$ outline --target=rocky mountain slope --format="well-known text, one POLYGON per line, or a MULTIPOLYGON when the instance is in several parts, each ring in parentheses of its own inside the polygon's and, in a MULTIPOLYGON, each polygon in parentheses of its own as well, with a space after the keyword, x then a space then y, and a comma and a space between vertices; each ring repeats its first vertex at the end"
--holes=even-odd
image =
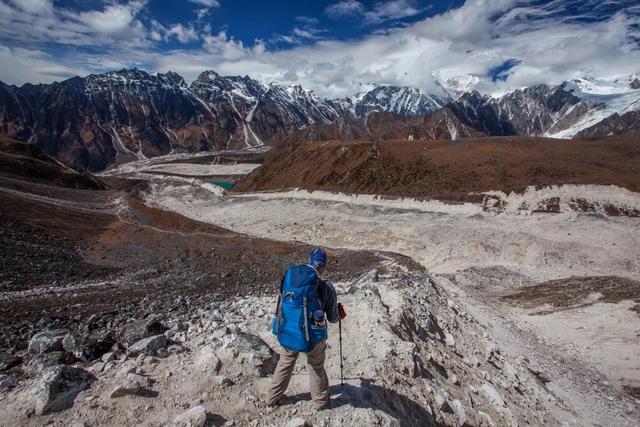
MULTIPOLYGON (((210 425, 374 425, 389 426, 636 425, 640 406, 635 358, 639 281, 612 276, 638 275, 634 219, 579 214, 497 215, 456 204, 430 211, 437 202, 414 203, 376 198, 362 205, 346 199, 323 204, 289 194, 230 194, 199 180, 164 175, 134 174, 124 166, 120 174, 102 174, 99 189, 58 178, 72 172, 28 144, 29 153, 58 171, 33 182, 28 167, 0 176, 0 277, 0 426, 137 425, 205 426, 210 425), (331 326, 326 365, 333 399, 330 409, 315 413, 309 400, 307 370, 299 362, 283 405, 268 409, 262 401, 280 349, 269 330, 277 281, 287 264, 302 261, 310 247, 298 241, 357 249, 331 250, 328 274, 349 314, 342 324, 345 383, 339 386, 338 331, 331 326), (521 305, 533 315, 515 318, 502 304, 521 305), (578 270, 592 276, 611 274, 609 278, 575 277, 559 281, 578 270), (437 276, 424 268, 426 262, 438 266, 437 276), (618 355, 602 353, 610 344, 618 355), (585 353, 598 359, 587 364, 585 353), (319 209, 328 216, 318 222, 319 209), (387 252, 388 247, 409 256, 387 252), (592 310, 581 316, 575 310, 592 310), (588 285, 588 296, 579 294, 588 285)), ((416 149, 401 152, 401 161, 419 157, 425 143, 402 144, 416 149)), ((204 166, 200 155, 191 162, 164 164, 176 168, 204 166)), ((321 169, 331 159, 338 169, 349 165, 319 152, 321 169)), ((332 144, 334 154, 350 150, 347 144, 332 144)), ((385 157, 389 142, 379 142, 377 152, 385 157)), ((460 144, 434 143, 444 151, 460 144)), ((625 148, 614 144, 610 153, 625 148)))
POLYGON ((550 407, 555 397, 536 379, 529 361, 507 357, 483 331, 483 327, 450 299, 422 270, 409 270, 389 259, 360 277, 337 283, 341 299, 350 309, 350 318, 344 322, 345 385, 340 387, 337 333, 335 326, 331 326, 327 365, 333 399, 331 409, 315 413, 308 398, 306 374, 299 364, 286 397, 280 407, 268 408, 262 401, 278 358, 277 345, 268 327, 273 299, 251 295, 210 302, 198 310, 185 301, 173 312, 130 321, 114 331, 107 326, 113 315, 101 313, 93 317, 92 330, 113 332, 113 347, 94 360, 64 364, 52 362, 58 356, 81 354, 80 348, 71 346, 78 336, 62 328, 34 335, 24 362, 27 376, 9 392, 0 392, 6 417, 0 418, 2 427, 10 420, 24 425, 84 423, 88 424, 153 425, 203 426, 208 425, 296 426, 309 425, 367 425, 388 426, 499 425, 560 423, 550 407))
MULTIPOLYGON (((285 406, 267 409, 261 400, 278 357, 277 346, 269 331, 275 283, 287 264, 304 259, 308 246, 245 236, 146 205, 139 193, 149 191, 152 183, 106 177, 101 189, 77 188, 74 181, 33 182, 24 175, 0 176, 0 231, 2 268, 0 278, 0 382, 1 426, 97 424, 146 425, 283 425, 289 422, 320 424, 415 425, 498 424, 557 422, 559 412, 549 407, 554 398, 528 370, 527 361, 505 357, 477 321, 456 305, 419 265, 404 256, 381 252, 330 250, 330 273, 351 316, 344 322, 345 386, 338 389, 337 332, 332 328, 327 368, 331 376, 334 403, 329 410, 315 414, 304 393, 307 381, 296 373, 285 406)), ((211 191, 194 181, 162 177, 162 184, 183 186, 193 192, 211 191)), ((68 173, 65 166, 53 161, 51 168, 58 164, 60 174, 68 173)), ((48 158, 34 150, 34 157, 48 158)))
POLYGON ((491 136, 515 135, 548 136, 564 138, 601 136, 637 131, 637 122, 634 118, 640 105, 640 86, 634 76, 611 83, 580 79, 554 86, 540 85, 511 92, 498 97, 482 95, 472 89, 438 96, 424 93, 418 89, 384 85, 373 87, 370 91, 341 99, 322 99, 301 87, 262 83, 248 77, 226 77, 207 70, 189 85, 175 72, 153 75, 134 69, 73 78, 59 83, 17 86, 0 83, 0 134, 35 144, 49 154, 81 169, 99 171, 124 162, 172 153, 259 147, 265 145, 277 145, 292 132, 314 125, 307 138, 316 133, 352 134, 360 139, 372 132, 371 138, 427 139, 455 139, 483 134, 491 136), (369 116, 381 112, 394 114, 383 116, 392 130, 381 135, 367 126, 369 116), (317 129, 321 126, 340 127, 339 131, 317 129))
MULTIPOLYGON (((304 256, 308 246, 248 238, 211 225, 200 223, 175 214, 148 207, 140 199, 139 194, 148 184, 143 181, 112 178, 68 178, 68 168, 54 160, 35 181, 31 165, 45 154, 36 152, 31 162, 24 161, 25 168, 7 175, 0 173, 0 313, 3 320, 0 330, 0 353, 23 351, 32 332, 44 326, 75 328, 80 320, 88 318, 97 311, 120 309, 135 312, 144 298, 155 298, 159 310, 169 309, 179 295, 215 294, 220 297, 238 292, 260 293, 259 288, 269 290, 287 263, 304 256)), ((340 255, 348 252, 337 251, 332 255, 345 271, 353 267, 357 275, 376 263, 374 254, 340 255)), ((0 144, 0 165, 5 157, 4 144, 0 144)), ((185 179, 173 178, 177 182, 192 182, 185 179)), ((31 150, 38 151, 32 146, 21 144, 31 150)))
MULTIPOLYGON (((258 237, 300 241, 344 248, 391 250, 411 257, 428 269, 447 294, 455 311, 468 313, 487 329, 487 334, 506 359, 523 361, 540 384, 554 396, 547 403, 565 414, 557 421, 529 422, 533 425, 636 425, 638 421, 640 373, 635 362, 638 346, 640 287, 637 218, 621 216, 610 207, 640 210, 640 194, 612 185, 531 186, 523 193, 486 192, 481 203, 444 203, 440 201, 304 190, 214 194, 194 194, 185 187, 158 183, 144 196, 147 204, 258 237)), ((287 405, 305 396, 306 376, 294 377, 295 386, 283 412, 289 416, 309 417, 304 401, 295 409, 287 405)), ((334 388, 341 408, 354 399, 365 405, 375 388, 363 387, 363 394, 349 394, 347 399, 338 398, 339 387, 334 388)), ((357 367, 367 362, 370 346, 368 338, 356 339, 357 367)), ((321 166, 336 164, 336 174, 345 163, 334 158, 325 163, 322 152, 310 151, 305 158, 316 156, 321 166)), ((419 298, 425 285, 418 285, 409 295, 420 306, 441 301, 432 295, 426 303, 419 298)), ((379 288, 381 303, 390 306, 395 304, 393 297, 379 288)), ((363 316, 359 310, 356 323, 368 327, 369 311, 363 316)), ((326 423, 324 416, 310 418, 313 425, 326 423)), ((336 145, 336 153, 349 151, 348 144, 336 145)), ((385 400, 375 400, 382 411, 387 412, 385 400)), ((493 419, 494 425, 511 425, 505 420, 493 419)), ((374 328, 374 334, 385 327, 384 321, 374 328)), ((405 153, 408 158, 417 157, 418 151, 405 153)), ((401 424, 415 425, 400 416, 401 424)), ((395 355, 384 360, 391 366, 395 355)), ((429 385, 438 380, 422 378, 429 385)), ((379 142, 380 152, 388 143, 379 142)), ((401 146, 421 145, 399 142, 401 146)), ((446 148, 459 144, 442 143, 446 148)), ((463 162, 459 169, 470 169, 463 162)), ((406 188, 413 182, 407 179, 406 188)))

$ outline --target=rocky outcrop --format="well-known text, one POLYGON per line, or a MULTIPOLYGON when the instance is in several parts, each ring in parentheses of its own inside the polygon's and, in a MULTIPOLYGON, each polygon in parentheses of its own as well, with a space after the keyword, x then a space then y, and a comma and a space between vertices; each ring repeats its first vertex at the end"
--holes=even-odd
POLYGON ((614 135, 625 134, 636 135, 640 134, 640 111, 631 111, 620 115, 616 113, 596 124, 577 133, 576 138, 597 138, 606 137, 614 135))

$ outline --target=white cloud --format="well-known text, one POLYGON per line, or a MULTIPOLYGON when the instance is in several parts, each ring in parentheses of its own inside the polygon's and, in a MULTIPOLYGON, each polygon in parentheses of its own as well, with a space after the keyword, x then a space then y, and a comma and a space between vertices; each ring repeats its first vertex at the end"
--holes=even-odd
POLYGON ((363 24, 379 24, 386 21, 399 19, 413 16, 419 14, 428 8, 418 8, 412 0, 398 0, 382 1, 375 3, 373 8, 369 11, 361 2, 354 0, 344 0, 328 6, 324 11, 330 18, 335 19, 349 17, 358 17, 362 19, 363 24))
POLYGON ((301 27, 296 25, 289 34, 281 34, 274 37, 272 39, 273 42, 284 42, 292 45, 305 43, 305 42, 321 40, 323 38, 321 34, 329 32, 326 30, 317 28, 311 25, 306 25, 301 27))
POLYGON ((114 4, 106 6, 104 10, 98 11, 81 12, 77 18, 67 13, 67 16, 86 25, 97 33, 112 34, 122 32, 130 27, 134 21, 134 17, 143 6, 143 2, 132 2, 126 5, 114 4))
POLYGON ((11 0, 18 8, 25 12, 36 15, 50 15, 53 11, 53 0, 11 0))
POLYGON ((336 18, 348 17, 359 14, 363 13, 366 9, 363 4, 356 0, 344 0, 337 3, 330 5, 325 9, 325 13, 330 17, 335 19, 336 18))
POLYGON ((80 66, 76 67, 64 64, 42 51, 19 48, 11 48, 0 45, 0 61, 3 65, 0 80, 7 82, 23 83, 27 82, 38 83, 45 83, 67 79, 76 75, 87 75, 90 71, 88 68, 80 66))
MULTIPOLYGON (((342 41, 322 39, 284 49, 270 50, 262 40, 247 45, 224 31, 214 34, 206 30, 201 36, 202 46, 196 49, 185 49, 163 52, 153 48, 139 48, 131 41, 125 44, 126 48, 110 49, 105 53, 82 57, 76 54, 58 58, 26 58, 23 54, 18 62, 3 60, 0 70, 0 81, 22 82, 34 79, 33 73, 19 73, 32 61, 39 61, 40 71, 37 81, 46 81, 47 73, 120 68, 135 65, 153 72, 172 70, 182 74, 188 81, 195 79, 200 72, 212 68, 225 75, 249 75, 260 80, 300 84, 324 96, 341 96, 354 93, 371 82, 418 87, 427 91, 438 91, 435 81, 466 74, 476 74, 482 78, 480 89, 487 92, 499 91, 540 83, 556 83, 579 76, 602 77, 640 72, 640 51, 637 43, 640 25, 640 10, 629 1, 607 2, 609 9, 613 3, 622 5, 613 16, 605 16, 600 0, 581 0, 580 19, 567 17, 566 2, 553 0, 542 5, 529 0, 468 0, 463 6, 400 28, 395 28, 354 41, 342 41), (486 76, 487 72, 508 59, 520 60, 520 64, 511 69, 507 81, 494 83, 486 76), (64 63, 58 71, 52 66, 64 63)), ((308 27, 302 25, 288 36, 302 37, 307 35, 308 27)), ((165 35, 151 24, 146 40, 154 40, 154 30, 161 39, 165 35)), ((9 13, 0 6, 0 24, 8 13, 25 14, 12 7, 9 13)), ((0 38, 7 27, 0 26, 0 38)), ((57 32, 60 41, 65 34, 57 32)))
POLYGON ((179 23, 172 26, 167 32, 168 37, 174 36, 182 43, 189 43, 190 41, 194 41, 200 39, 197 33, 193 27, 185 27, 183 24, 179 23))
POLYGON ((192 25, 186 26, 181 23, 173 24, 168 28, 159 23, 157 20, 153 19, 151 22, 150 38, 155 41, 166 41, 175 38, 181 43, 186 44, 192 41, 197 41, 200 37, 198 33, 192 25))
POLYGON ((141 46, 145 44, 147 33, 145 28, 141 21, 136 17, 145 6, 146 1, 140 0, 132 0, 122 4, 118 3, 106 4, 102 9, 77 12, 66 9, 55 8, 51 1, 23 0, 14 2, 17 6, 13 7, 6 3, 0 3, 0 40, 11 40, 26 46, 41 43, 57 43, 63 45, 83 46, 118 44, 135 45, 141 46))
POLYGON ((189 0, 190 2, 213 8, 218 7, 220 6, 220 2, 216 0, 189 0))
POLYGON ((237 41, 232 38, 227 37, 226 31, 222 31, 215 35, 205 35, 203 38, 204 41, 203 46, 204 50, 218 58, 224 60, 232 61, 244 58, 251 53, 251 50, 244 47, 242 41, 237 41))
POLYGON ((426 9, 415 6, 412 1, 406 0, 395 0, 393 1, 386 1, 377 3, 372 11, 368 11, 364 14, 365 22, 369 24, 376 24, 390 20, 395 20, 416 15, 424 11, 426 9))

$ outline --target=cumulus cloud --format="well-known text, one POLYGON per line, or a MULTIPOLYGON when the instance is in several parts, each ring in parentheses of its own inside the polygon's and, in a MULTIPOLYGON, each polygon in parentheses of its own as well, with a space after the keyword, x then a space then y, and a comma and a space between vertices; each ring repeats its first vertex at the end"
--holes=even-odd
MULTIPOLYGON (((35 58, 39 61, 64 64, 75 69, 99 69, 100 64, 136 64, 152 72, 172 70, 193 81, 201 71, 212 68, 222 74, 233 75, 248 75, 261 80, 303 85, 321 95, 330 97, 350 95, 373 83, 413 86, 433 93, 441 89, 437 82, 472 73, 480 78, 479 90, 486 92, 497 92, 544 82, 552 84, 576 77, 609 77, 626 75, 640 71, 640 9, 634 0, 601 1, 595 0, 566 1, 554 0, 542 4, 532 0, 467 0, 463 6, 421 20, 401 28, 394 28, 355 40, 340 41, 323 38, 285 48, 274 49, 261 40, 246 45, 226 31, 215 33, 206 30, 200 35, 201 47, 166 51, 143 49, 114 50, 91 57, 35 58), (509 69, 495 74, 508 60, 509 69)), ((0 81, 21 82, 29 79, 3 67, 0 71, 0 81)), ((300 25, 289 36, 315 36, 299 21, 300 25)), ((15 8, 10 8, 12 12, 25 13, 15 8)), ((0 36, 7 29, 0 27, 0 36)), ((0 21, 4 13, 0 6, 0 21)))
POLYGON ((90 72, 89 68, 81 66, 76 66, 64 64, 60 62, 55 58, 43 51, 20 48, 11 48, 0 45, 0 61, 3 65, 2 70, 2 76, 1 80, 9 82, 16 82, 21 83, 25 82, 42 83, 47 83, 56 80, 62 80, 70 78, 77 75, 85 75, 90 72))
POLYGON ((192 24, 186 26, 181 23, 177 23, 167 27, 164 26, 154 19, 151 22, 150 38, 155 41, 166 41, 174 38, 181 43, 186 44, 194 41, 199 40, 200 36, 192 24))
POLYGON ((105 45, 113 43, 143 46, 147 37, 146 29, 137 16, 146 4, 144 0, 132 0, 124 4, 114 3, 104 5, 102 9, 79 12, 55 8, 51 0, 12 0, 12 3, 0 2, 0 39, 9 40, 26 45, 32 45, 36 43, 57 43, 62 45, 89 46, 98 44, 105 45))
POLYGON ((125 5, 117 4, 108 5, 101 11, 96 11, 82 12, 76 16, 69 13, 64 14, 69 18, 80 23, 85 24, 88 28, 93 30, 97 33, 108 34, 115 34, 129 28, 134 22, 135 16, 144 4, 143 2, 135 1, 125 5))

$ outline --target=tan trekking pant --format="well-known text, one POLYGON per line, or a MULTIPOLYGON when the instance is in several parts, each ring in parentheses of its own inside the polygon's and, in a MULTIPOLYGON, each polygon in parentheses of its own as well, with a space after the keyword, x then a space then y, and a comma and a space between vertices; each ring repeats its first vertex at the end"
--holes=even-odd
MULTIPOLYGON (((309 381, 311 397, 314 401, 316 406, 321 406, 329 402, 329 386, 327 374, 324 368, 326 344, 325 342, 321 342, 314 347, 309 353, 306 353, 309 370, 309 381)), ((270 405, 275 405, 284 394, 289 384, 299 353, 282 348, 280 353, 280 357, 272 379, 272 383, 267 395, 266 403, 270 405)))

